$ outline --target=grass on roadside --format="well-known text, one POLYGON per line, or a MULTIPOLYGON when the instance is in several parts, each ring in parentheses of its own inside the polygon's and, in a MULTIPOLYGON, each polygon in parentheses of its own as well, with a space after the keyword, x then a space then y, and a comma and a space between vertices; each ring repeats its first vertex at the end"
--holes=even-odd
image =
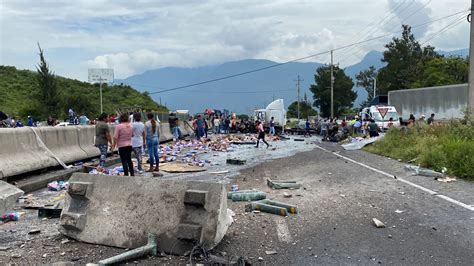
POLYGON ((465 124, 454 121, 448 123, 429 126, 425 124, 413 126, 408 128, 404 127, 390 129, 383 139, 371 145, 365 147, 364 150, 404 161, 414 160, 414 163, 440 172, 443 167, 448 168, 448 174, 467 179, 474 180, 474 125, 471 123, 465 124))

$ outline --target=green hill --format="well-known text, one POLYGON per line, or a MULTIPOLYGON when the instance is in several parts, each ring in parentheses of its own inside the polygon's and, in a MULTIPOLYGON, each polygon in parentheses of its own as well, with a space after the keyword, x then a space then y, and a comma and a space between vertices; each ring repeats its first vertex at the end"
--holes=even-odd
MULTIPOLYGON (((19 70, 11 66, 0 66, 0 110, 10 115, 22 118, 31 115, 36 119, 45 119, 48 114, 41 114, 37 108, 38 104, 36 99, 39 92, 37 78, 38 73, 27 70, 19 70)), ((57 76, 56 75, 60 92, 60 102, 61 110, 59 119, 66 118, 68 109, 71 108, 78 114, 84 113, 90 118, 94 118, 98 116, 100 112, 100 107, 99 84, 90 85, 89 83, 57 76)), ((139 107, 144 110, 148 111, 167 112, 166 106, 161 106, 152 100, 152 99, 146 92, 141 93, 127 85, 119 85, 109 86, 103 83, 103 100, 104 112, 111 114, 120 108, 139 107)))

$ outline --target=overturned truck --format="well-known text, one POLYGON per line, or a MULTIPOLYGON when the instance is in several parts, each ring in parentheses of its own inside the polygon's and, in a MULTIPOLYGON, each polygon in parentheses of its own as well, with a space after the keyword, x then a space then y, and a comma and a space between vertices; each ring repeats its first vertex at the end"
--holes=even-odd
POLYGON ((155 234, 157 238, 158 250, 166 253, 181 255, 190 250, 197 244, 209 250, 219 243, 224 236, 232 220, 227 207, 227 198, 224 184, 177 180, 161 180, 149 177, 132 177, 97 175, 81 173, 75 173, 71 178, 64 210, 61 215, 60 222, 60 232, 72 238, 89 243, 125 248, 136 248, 147 243, 149 233, 155 234))

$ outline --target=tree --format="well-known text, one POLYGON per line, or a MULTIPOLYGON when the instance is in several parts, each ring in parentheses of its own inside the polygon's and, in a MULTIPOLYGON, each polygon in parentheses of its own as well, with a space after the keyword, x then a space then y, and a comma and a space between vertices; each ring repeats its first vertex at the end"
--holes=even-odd
POLYGON ((54 117, 58 117, 61 103, 61 99, 55 75, 51 72, 47 63, 45 60, 43 51, 38 43, 40 62, 36 68, 38 74, 37 79, 39 90, 39 95, 38 100, 42 109, 42 118, 45 118, 50 115, 54 117))
POLYGON ((468 75, 469 69, 468 60, 464 58, 458 57, 449 57, 445 58, 443 57, 441 58, 435 58, 427 62, 424 69, 423 73, 413 84, 414 89, 415 88, 437 86, 466 83, 468 82, 468 75))
POLYGON ((368 95, 367 100, 360 104, 363 106, 367 105, 373 98, 374 80, 377 76, 377 72, 374 66, 371 66, 367 69, 359 72, 356 76, 356 86, 362 87, 367 91, 368 95))
MULTIPOLYGON (((306 118, 309 116, 313 116, 317 115, 317 111, 312 108, 311 104, 306 101, 300 101, 300 118, 306 118)), ((298 116, 298 102, 296 101, 292 103, 291 103, 288 108, 287 115, 288 118, 297 118, 298 116)))
POLYGON ((441 56, 434 51, 434 47, 428 46, 422 48, 411 32, 411 28, 407 25, 402 25, 402 30, 403 30, 401 38, 394 37, 391 42, 384 46, 388 49, 383 54, 382 62, 388 63, 382 68, 381 68, 377 76, 378 89, 381 94, 393 90, 408 89, 413 87, 413 83, 422 75, 425 63, 434 58, 438 58, 441 56))
MULTIPOLYGON (((357 93, 352 90, 354 84, 351 78, 346 75, 343 70, 336 66, 333 66, 334 70, 334 113, 336 116, 340 115, 343 110, 352 107, 353 101, 357 98, 357 93)), ((329 117, 331 114, 330 105, 331 107, 330 72, 330 66, 321 66, 316 71, 314 76, 315 80, 315 84, 311 85, 310 90, 313 94, 314 101, 313 106, 318 107, 323 117, 329 117)))

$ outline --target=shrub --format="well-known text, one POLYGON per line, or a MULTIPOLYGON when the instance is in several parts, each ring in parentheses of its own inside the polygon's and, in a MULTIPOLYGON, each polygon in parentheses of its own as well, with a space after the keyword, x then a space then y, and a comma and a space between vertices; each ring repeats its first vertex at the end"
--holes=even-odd
POLYGON ((461 123, 456 121, 452 121, 448 123, 429 126, 423 124, 410 127, 393 128, 389 130, 383 139, 364 149, 367 151, 405 161, 407 161, 415 159, 415 163, 419 164, 424 167, 430 168, 437 171, 441 171, 443 167, 447 168, 449 174, 468 179, 474 179, 474 125, 467 123, 461 123))

